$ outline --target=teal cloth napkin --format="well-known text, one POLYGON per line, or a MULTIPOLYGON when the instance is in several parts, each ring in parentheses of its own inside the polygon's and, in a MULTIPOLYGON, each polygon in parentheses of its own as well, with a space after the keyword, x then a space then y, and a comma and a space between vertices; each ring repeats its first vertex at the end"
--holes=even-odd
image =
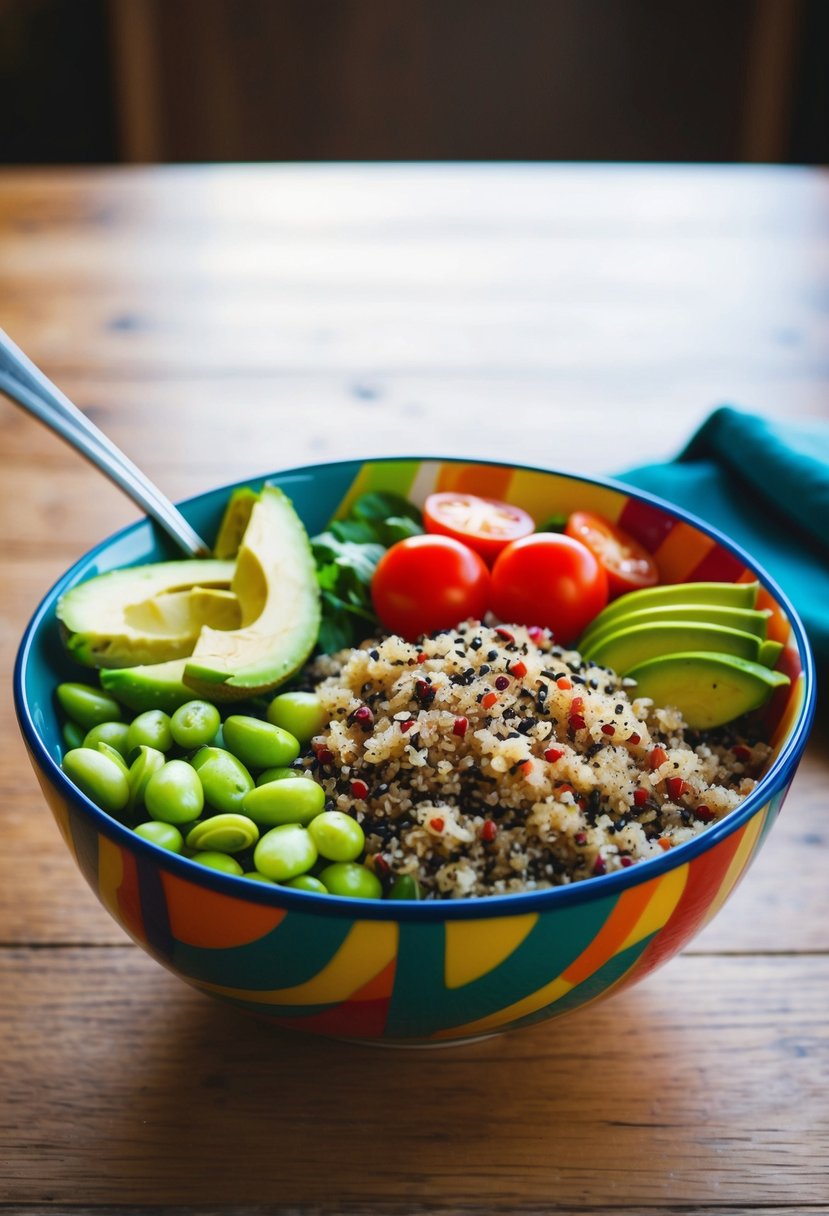
POLYGON ((829 423, 818 420, 781 423, 724 406, 714 411, 675 459, 663 464, 641 466, 617 475, 618 479, 684 507, 743 546, 760 562, 792 600, 804 623, 817 660, 825 675, 829 672, 829 423))

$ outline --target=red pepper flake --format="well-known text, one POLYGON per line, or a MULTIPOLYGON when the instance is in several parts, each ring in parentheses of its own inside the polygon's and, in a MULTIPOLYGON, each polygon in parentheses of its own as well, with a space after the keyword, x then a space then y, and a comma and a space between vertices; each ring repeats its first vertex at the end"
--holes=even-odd
POLYGON ((586 798, 582 797, 578 799, 577 804, 582 811, 586 811, 587 807, 587 802, 586 798))
POLYGON ((573 787, 567 783, 563 783, 558 786, 557 793, 562 794, 575 794, 575 791, 573 787))
POLYGON ((414 724, 414 719, 410 718, 409 719, 401 722, 400 725, 400 729, 402 733, 407 733, 411 728, 414 724))
POLYGON ((423 652, 418 652, 416 660, 417 664, 421 664, 427 661, 428 656, 423 652))
POLYGON ((601 726, 601 731, 606 735, 611 736, 615 734, 615 727, 612 723, 607 723, 601 726))
POLYGON ((666 787, 668 795, 672 801, 678 800, 689 788, 688 784, 680 777, 671 777, 666 780, 666 787))
POLYGON ((651 770, 655 770, 667 761, 668 757, 666 751, 660 747, 654 747, 648 755, 648 766, 651 770))
POLYGON ((593 875, 603 875, 606 871, 606 864, 603 858, 599 855, 597 855, 594 862, 593 869, 593 875))
POLYGON ((481 839, 486 843, 490 843, 494 841, 498 832, 498 828, 496 824, 493 820, 485 820, 481 828, 480 835, 481 839))
POLYGON ((568 678, 564 677, 560 677, 556 682, 558 688, 562 690, 569 690, 573 687, 572 683, 568 678))
POLYGON ((459 717, 455 719, 453 726, 453 735, 460 738, 464 737, 468 728, 469 723, 467 717, 459 717))
POLYGON ((715 812, 714 812, 707 806, 703 804, 698 806, 695 810, 695 815, 701 822, 709 822, 716 818, 715 812))
POLYGON ((587 842, 587 835, 585 832, 581 831, 574 834, 574 843, 579 846, 584 846, 587 842))
POLYGON ((554 763, 558 760, 565 754, 563 749, 552 747, 545 751, 544 758, 550 763, 554 763))
POLYGON ((643 788, 637 788, 633 794, 633 801, 636 806, 643 806, 648 803, 649 796, 648 791, 643 788))
POLYGON ((371 868, 377 873, 379 877, 387 877, 391 872, 391 867, 389 863, 382 854, 375 854, 371 860, 371 868))
POLYGON ((362 779, 356 779, 351 782, 351 792, 354 797, 363 801, 368 796, 369 788, 367 784, 362 779))
POLYGON ((521 661, 517 661, 511 665, 510 669, 509 669, 512 675, 519 679, 523 678, 527 673, 526 665, 521 661))
POLYGON ((587 726, 585 720, 581 715, 571 713, 569 720, 570 727, 575 731, 583 729, 587 726))
POLYGON ((495 634, 508 643, 514 642, 514 635, 509 630, 499 627, 495 629, 495 634))
POLYGON ((313 748, 315 756, 318 762, 323 765, 328 765, 334 763, 334 755, 326 744, 316 744, 313 748))
POLYGON ((436 832, 442 832, 446 823, 443 818, 437 816, 429 819, 429 826, 436 832))
POLYGON ((483 696, 481 704, 485 709, 489 709, 497 702, 498 698, 497 693, 490 691, 483 696))
POLYGON ((584 698, 580 696, 576 696, 572 698, 570 706, 570 713, 578 715, 582 714, 584 710, 584 698))
POLYGON ((520 765, 520 771, 524 776, 528 776, 533 770, 534 765, 532 759, 529 759, 520 765))
POLYGON ((620 867, 627 868, 634 864, 634 861, 632 857, 625 855, 621 855, 619 858, 620 867))
POLYGON ((641 743, 641 736, 637 733, 633 733, 628 737, 628 741, 631 745, 636 746, 641 743))
POLYGON ((361 706, 352 714, 352 720, 364 729, 371 727, 374 723, 374 715, 371 709, 367 706, 361 706))
POLYGON ((749 761, 751 758, 751 750, 747 747, 743 745, 736 745, 731 749, 732 753, 738 761, 745 762, 749 761))
POLYGON ((670 851, 673 846, 672 845, 671 841, 664 837, 662 837, 657 840, 658 845, 665 851, 670 851))
POLYGON ((538 645, 545 638, 545 631, 542 627, 535 625, 528 627, 527 632, 529 637, 534 644, 538 645))

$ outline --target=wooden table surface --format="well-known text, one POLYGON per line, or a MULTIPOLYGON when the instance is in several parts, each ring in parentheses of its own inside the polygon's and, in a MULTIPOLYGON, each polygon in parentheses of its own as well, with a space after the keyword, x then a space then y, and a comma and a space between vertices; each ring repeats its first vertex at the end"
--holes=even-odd
MULTIPOLYGON (((312 458, 413 451, 502 457, 605 473, 673 454, 713 405, 728 401, 775 417, 829 416, 829 173, 801 170, 514 166, 177 167, 89 171, 6 171, 0 174, 0 324, 173 498, 312 458)), ((29 769, 7 692, 0 711, 0 1213, 176 1211, 505 1211, 826 1213, 829 1209, 829 721, 823 713, 772 839, 732 901, 687 951, 638 987, 567 1019, 478 1044, 430 1053, 350 1047, 274 1031, 191 991, 132 945, 100 907, 74 868, 29 769)), ((71 561, 137 512, 108 481, 3 398, 0 402, 0 501, 3 521, 2 658, 8 681, 19 636, 38 599, 71 561)))

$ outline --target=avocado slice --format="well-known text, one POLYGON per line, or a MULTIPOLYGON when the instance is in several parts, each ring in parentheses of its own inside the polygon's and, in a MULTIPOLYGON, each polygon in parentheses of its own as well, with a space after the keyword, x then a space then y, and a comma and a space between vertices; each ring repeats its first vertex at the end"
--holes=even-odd
POLYGON ((585 632, 579 642, 580 649, 594 646, 611 633, 628 626, 654 624, 663 621, 678 621, 699 622, 722 625, 756 635, 761 641, 765 641, 770 613, 765 610, 737 608, 721 605, 710 605, 697 603, 668 604, 642 608, 610 620, 601 625, 595 622, 585 632))
POLYGON ((709 729, 723 725, 763 705, 777 687, 789 683, 789 677, 762 665, 730 654, 704 652, 685 652, 659 656, 637 665, 628 671, 629 678, 637 680, 635 695, 651 698, 656 705, 672 705, 679 709, 691 729, 709 729))
POLYGON ((214 557, 221 559, 234 559, 238 552, 254 506, 260 495, 250 487, 244 486, 234 490, 229 499, 219 529, 214 547, 214 557))
POLYGON ((166 662, 128 667, 103 669, 100 674, 101 685, 121 703, 137 712, 153 709, 161 709, 169 713, 194 698, 193 689, 184 684, 183 679, 186 658, 179 658, 166 662))
POLYGON ((320 597, 315 565, 307 534, 288 497, 276 487, 266 486, 253 506, 236 561, 231 587, 241 604, 242 622, 240 629, 224 632, 204 627, 191 656, 185 663, 183 682, 199 695, 220 701, 244 698, 270 691, 294 674, 305 662, 316 643, 320 622, 320 597))
POLYGON ((629 592, 612 601, 591 623, 590 630, 610 622, 635 611, 672 604, 698 604, 746 609, 755 608, 760 583, 692 582, 689 583, 666 584, 629 592))
POLYGON ((626 619, 621 621, 619 630, 603 636, 596 645, 585 648, 584 657, 599 666, 609 667, 624 677, 635 666, 657 656, 690 651, 701 651, 733 654, 757 663, 762 643, 755 635, 720 625, 690 622, 662 622, 655 624, 628 626, 626 619))
POLYGON ((204 625, 227 629, 239 620, 239 609, 236 597, 228 589, 234 574, 234 562, 203 559, 153 563, 111 571, 94 577, 70 589, 58 601, 57 612, 67 650, 78 661, 86 666, 115 667, 164 661, 190 654, 204 625))

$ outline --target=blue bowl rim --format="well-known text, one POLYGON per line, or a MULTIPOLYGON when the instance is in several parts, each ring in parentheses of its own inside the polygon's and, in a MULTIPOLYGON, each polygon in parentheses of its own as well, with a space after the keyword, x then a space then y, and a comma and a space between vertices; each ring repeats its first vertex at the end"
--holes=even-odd
POLYGON ((398 454, 315 462, 248 477, 201 492, 177 503, 185 516, 194 505, 216 496, 227 496, 237 487, 254 486, 324 469, 410 461, 482 465, 538 473, 608 488, 658 508, 709 536, 751 570, 785 610, 797 644, 805 683, 805 699, 790 738, 758 785, 735 810, 698 835, 660 856, 615 872, 566 885, 530 891, 455 900, 398 901, 340 897, 257 883, 204 867, 150 843, 100 809, 68 780, 45 746, 36 729, 25 697, 24 680, 29 654, 39 629, 53 620, 55 601, 92 562, 129 534, 156 527, 149 519, 139 519, 103 539, 74 563, 43 596, 24 633, 16 657, 13 680, 14 704, 20 728, 34 761, 54 787, 76 810, 89 818, 98 832, 173 874, 218 893, 286 911, 367 920, 439 922, 541 912, 612 896, 678 868, 711 849, 738 830, 791 781, 808 739, 815 712, 816 688, 814 659, 805 629, 787 594, 750 554, 718 529, 667 500, 616 479, 520 463, 444 455, 398 454))

